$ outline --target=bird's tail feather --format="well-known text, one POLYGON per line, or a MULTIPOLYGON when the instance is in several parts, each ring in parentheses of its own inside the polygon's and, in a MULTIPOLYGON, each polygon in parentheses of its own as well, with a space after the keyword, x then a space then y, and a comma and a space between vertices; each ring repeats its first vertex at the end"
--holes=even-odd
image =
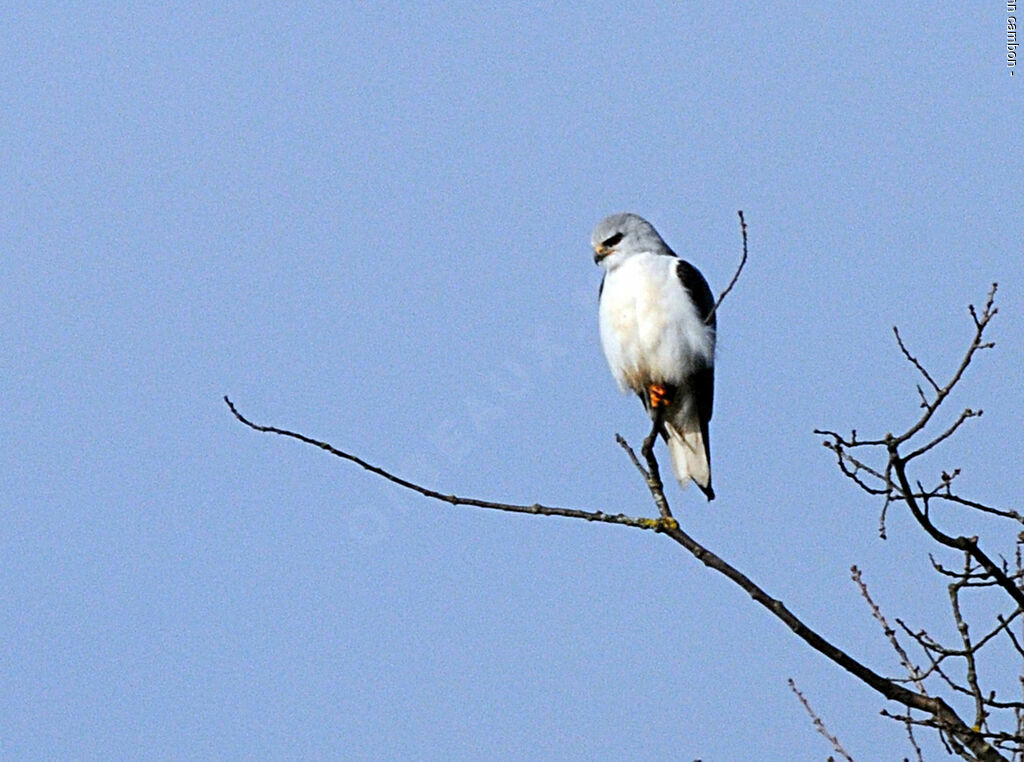
POLYGON ((707 450, 699 423, 694 420, 693 425, 676 426, 668 422, 665 427, 668 433, 667 443, 674 472, 681 486, 685 487, 692 479, 704 493, 709 501, 715 498, 714 491, 711 485, 711 473, 707 450))

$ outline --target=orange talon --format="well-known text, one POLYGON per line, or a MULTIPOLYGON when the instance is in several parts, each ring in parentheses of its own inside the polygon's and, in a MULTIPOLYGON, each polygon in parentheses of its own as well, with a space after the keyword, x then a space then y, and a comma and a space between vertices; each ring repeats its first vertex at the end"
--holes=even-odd
POLYGON ((651 384, 649 387, 649 395, 650 403, 652 410, 669 404, 668 394, 664 386, 657 384, 651 384))

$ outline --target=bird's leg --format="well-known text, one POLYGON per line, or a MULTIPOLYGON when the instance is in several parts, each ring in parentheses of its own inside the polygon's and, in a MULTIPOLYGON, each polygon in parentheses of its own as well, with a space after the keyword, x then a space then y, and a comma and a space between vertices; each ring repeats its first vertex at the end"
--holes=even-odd
POLYGON ((670 402, 670 393, 664 385, 652 383, 648 385, 648 400, 653 422, 652 430, 644 441, 642 452, 647 460, 651 460, 654 446, 658 434, 663 432, 664 411, 670 402))
POLYGON ((663 432, 663 425, 664 413, 669 401, 665 387, 659 384, 650 384, 648 388, 648 397, 653 421, 653 425, 650 434, 645 438, 641 453, 649 463, 653 458, 653 450, 658 434, 663 432))

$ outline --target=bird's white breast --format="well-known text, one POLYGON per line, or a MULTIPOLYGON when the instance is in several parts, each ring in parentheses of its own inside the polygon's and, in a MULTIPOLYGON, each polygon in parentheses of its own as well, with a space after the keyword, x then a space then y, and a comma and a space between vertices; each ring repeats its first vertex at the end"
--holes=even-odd
POLYGON ((603 348, 613 374, 622 390, 644 391, 650 383, 680 384, 687 375, 713 360, 714 330, 704 324, 677 274, 678 259, 670 256, 641 253, 630 257, 606 274, 599 307, 600 334, 603 348))

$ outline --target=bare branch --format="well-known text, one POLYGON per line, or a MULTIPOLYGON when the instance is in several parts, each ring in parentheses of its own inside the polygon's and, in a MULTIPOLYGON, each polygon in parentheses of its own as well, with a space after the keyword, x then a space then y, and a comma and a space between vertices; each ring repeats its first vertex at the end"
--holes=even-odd
POLYGON ((878 605, 874 602, 862 577, 860 569, 856 566, 851 566, 851 577, 858 586, 863 597, 870 607, 874 617, 882 627, 884 634, 897 654, 910 679, 921 694, 928 695, 923 684, 920 669, 910 660, 909 656, 897 639, 895 631, 889 624, 878 605))
MULTIPOLYGON (((966 725, 953 708, 940 697, 930 697, 910 690, 878 674, 829 642, 792 613, 781 601, 770 596, 747 576, 695 540, 681 529, 674 518, 663 516, 657 519, 634 518, 622 514, 610 515, 600 511, 588 511, 535 504, 521 505, 447 495, 398 477, 326 442, 284 429, 256 424, 244 417, 226 396, 225 401, 235 418, 253 430, 292 438, 319 448, 335 456, 352 462, 366 470, 425 497, 453 505, 464 505, 511 512, 557 516, 616 524, 655 531, 664 534, 683 547, 700 562, 730 579, 811 647, 888 699, 933 716, 936 724, 953 739, 970 749, 982 762, 996 762, 1005 759, 979 733, 966 725)), ((648 479, 648 486, 656 504, 665 499, 660 480, 648 479)), ((648 462, 654 460, 653 451, 648 462)))
POLYGON ((924 762, 924 760, 921 749, 915 738, 913 727, 913 723, 908 720, 904 722, 909 742, 914 750, 917 762, 924 762))
POLYGON ((905 432, 894 438, 897 445, 907 441, 925 427, 935 412, 958 383, 978 350, 993 348, 994 342, 982 342, 984 332, 992 318, 997 314, 998 309, 993 307, 994 299, 999 284, 993 283, 990 289, 984 309, 979 318, 973 305, 969 305, 969 311, 974 321, 976 332, 960 364, 946 385, 936 389, 935 399, 925 407, 925 412, 917 422, 908 428, 905 432))
POLYGON ((932 498, 951 502, 975 509, 983 512, 1011 519, 1024 525, 1024 515, 1015 510, 1009 509, 1000 509, 960 497, 951 493, 944 493, 938 492, 931 495, 932 498))
POLYGON ((655 500, 656 505, 663 519, 668 522, 674 523, 669 505, 664 495, 663 488, 656 460, 654 460, 650 441, 645 440, 643 451, 649 465, 649 470, 643 467, 632 448, 621 435, 616 434, 616 440, 625 451, 633 464, 644 479, 655 500))
POLYGON ((1005 628, 1005 630, 1016 651, 1024 658, 1024 648, 1013 632, 1009 627, 1009 624, 1013 617, 1016 617, 1021 611, 1017 611, 1009 621, 1002 616, 998 616, 999 621, 1005 628))
MULTIPOLYGON (((972 305, 969 309, 975 328, 975 333, 957 368, 944 386, 940 386, 904 344, 898 330, 894 329, 901 351, 929 382, 935 391, 935 400, 925 402, 925 409, 920 419, 899 435, 888 434, 879 440, 857 440, 855 435, 848 440, 831 430, 815 430, 819 434, 831 437, 824 445, 835 452, 841 472, 869 494, 884 495, 887 503, 895 498, 906 503, 914 517, 932 539, 948 547, 969 553, 991 578, 1011 596, 1018 606, 1024 607, 1024 591, 980 548, 976 537, 952 537, 939 530, 928 514, 929 500, 933 497, 919 484, 916 492, 911 486, 906 470, 907 464, 952 436, 966 420, 980 414, 970 409, 965 410, 954 423, 938 436, 904 457, 898 449, 924 428, 961 379, 978 350, 990 348, 994 344, 983 340, 985 330, 998 311, 993 304, 998 285, 993 283, 980 315, 972 305), (884 473, 863 463, 861 459, 851 457, 848 448, 884 446, 889 456, 884 473), (866 473, 880 482, 878 487, 861 478, 860 473, 866 473)), ((955 474, 942 477, 947 492, 940 499, 955 502, 961 501, 953 496, 948 487, 955 474)), ((1015 512, 991 509, 987 511, 1013 518, 1015 512)))
MULTIPOLYGON (((852 480, 864 491, 872 495, 888 495, 891 491, 891 484, 887 476, 849 454, 844 447, 853 446, 839 441, 826 441, 822 443, 824 447, 830 450, 836 455, 837 464, 844 476, 852 480), (883 483, 884 487, 873 487, 859 476, 861 470, 883 483)), ((820 434, 824 433, 816 429, 814 433, 820 434)), ((837 436, 829 432, 828 436, 837 436)))
MULTIPOLYGON (((968 625, 961 614, 959 595, 962 583, 954 582, 949 584, 948 588, 953 616, 964 646, 963 654, 966 664, 966 676, 970 689, 969 693, 973 697, 975 704, 975 719, 974 726, 980 729, 984 727, 987 716, 984 706, 984 701, 978 681, 975 653, 977 646, 972 645, 968 625)), ((971 560, 970 555, 965 553, 965 575, 970 572, 971 560)))
POLYGON ((330 444, 293 431, 254 423, 243 416, 226 395, 224 400, 237 420, 255 431, 274 434, 298 440, 319 448, 335 456, 352 462, 364 469, 396 484, 426 497, 453 505, 464 505, 515 513, 565 517, 603 523, 607 523, 660 531, 662 523, 656 519, 630 517, 620 513, 611 515, 601 511, 589 511, 537 504, 521 505, 484 500, 441 493, 414 483, 397 476, 356 456, 338 449, 330 444))
MULTIPOLYGON (((893 331, 899 347, 904 356, 922 375, 928 382, 935 392, 939 392, 940 388, 928 372, 914 356, 909 352, 902 339, 897 326, 893 326, 893 331)), ((928 403, 922 390, 918 386, 918 390, 924 404, 927 405, 928 403)))
POLYGON ((735 273, 726 288, 722 291, 710 312, 705 319, 705 324, 710 324, 716 314, 719 307, 728 293, 731 291, 738 279, 747 260, 748 254, 747 227, 745 220, 743 211, 739 209, 738 214, 741 226, 742 244, 742 255, 740 263, 735 273))
POLYGON ((656 408, 651 430, 644 441, 641 451, 648 465, 646 482, 661 516, 665 519, 671 519, 672 515, 669 505, 665 497, 658 463, 654 454, 654 447, 656 443, 658 434, 663 431, 663 423, 664 407, 656 408))
MULTIPOLYGON (((673 519, 662 519, 663 525, 661 532, 681 545, 702 563, 727 577, 749 594, 753 600, 766 608, 810 646, 887 698, 931 715, 940 731, 948 734, 952 744, 970 749, 977 759, 986 762, 993 762, 1004 759, 977 731, 967 726, 951 706, 940 697, 932 697, 908 689, 879 675, 826 640, 797 617, 779 600, 773 598, 748 577, 685 533, 673 519)), ((652 484, 649 480, 648 485, 656 503, 665 499, 660 484, 652 484)))
MULTIPOLYGON (((978 350, 994 348, 994 342, 983 341, 984 332, 994 316, 999 312, 993 305, 998 283, 993 283, 988 294, 986 302, 980 317, 972 304, 968 307, 975 326, 975 333, 959 365, 946 385, 935 390, 935 399, 929 402, 922 393, 922 397, 924 412, 918 420, 899 435, 890 434, 880 439, 846 442, 829 430, 816 430, 816 433, 836 436, 840 442, 849 447, 880 446, 889 446, 893 441, 897 445, 903 444, 914 436, 926 426, 934 414, 957 385, 972 361, 978 350)), ((900 339, 901 351, 925 374, 924 369, 916 359, 911 357, 900 339)), ((925 375, 931 382, 935 383, 930 375, 925 375)))
MULTIPOLYGON (((999 624, 977 641, 974 647, 974 651, 977 652, 1001 632, 1005 631, 1012 636, 1012 630, 1009 629, 1009 625, 1019 616, 1024 612, 1022 609, 1018 609, 1007 618, 1000 614, 996 616, 997 620, 999 624)), ((1008 702, 1005 707, 1017 706, 1019 702, 1008 702)), ((1019 705, 1024 709, 1024 704, 1019 705)), ((1020 654, 1024 657, 1024 651, 1020 654)))
POLYGON ((979 410, 975 411, 969 408, 963 411, 958 418, 948 429, 931 441, 922 446, 905 457, 904 460, 908 462, 927 452, 954 434, 965 421, 971 418, 982 416, 983 411, 979 410))
MULTIPOLYGON (((924 680, 936 674, 953 691, 965 695, 975 697, 975 693, 970 689, 959 684, 942 669, 942 663, 951 658, 963 658, 969 651, 974 655, 1001 630, 1013 635, 1006 625, 1010 622, 1000 617, 1000 625, 993 630, 969 649, 953 649, 942 646, 935 641, 924 631, 913 632, 900 618, 896 620, 905 633, 918 643, 931 665, 928 669, 919 670, 920 679, 924 680)), ((990 708, 1024 710, 1024 702, 996 700, 994 693, 983 699, 984 705, 990 708)), ((1011 619, 1022 612, 1018 611, 1011 619)))
POLYGON ((646 480, 650 478, 650 474, 641 464, 632 448, 621 434, 616 433, 615 437, 618 444, 622 447, 629 457, 634 466, 644 478, 646 480))
MULTIPOLYGON (((979 546, 977 537, 953 537, 938 530, 915 498, 906 476, 905 461, 898 455, 896 440, 890 440, 889 447, 891 463, 896 474, 903 494, 903 499, 918 522, 933 539, 941 544, 951 548, 966 552, 990 574, 1018 605, 1024 608, 1024 593, 988 556, 979 546)), ((923 505, 928 506, 926 500, 923 505)))
POLYGON ((797 687, 794 681, 790 678, 787 682, 792 691, 797 697, 810 717, 818 733, 828 740, 836 752, 849 762, 854 762, 853 758, 846 751, 839 741, 837 737, 829 733, 821 718, 817 715, 804 695, 797 687))

